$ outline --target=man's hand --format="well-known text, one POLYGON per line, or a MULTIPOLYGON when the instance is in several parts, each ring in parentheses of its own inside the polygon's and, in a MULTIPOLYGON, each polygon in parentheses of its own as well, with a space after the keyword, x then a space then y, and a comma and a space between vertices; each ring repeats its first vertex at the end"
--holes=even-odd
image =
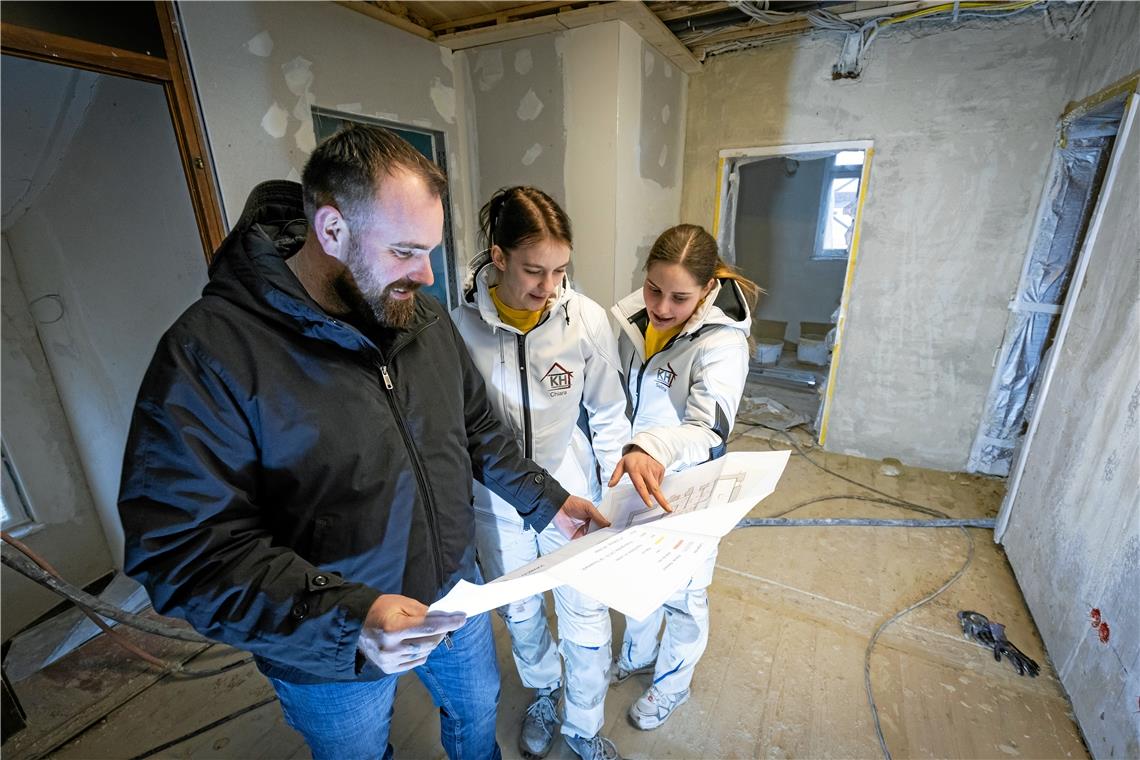
POLYGON ((413 599, 398 595, 381 595, 373 603, 366 618, 358 643, 358 648, 365 657, 387 674, 401 673, 423 664, 448 632, 458 629, 466 622, 466 616, 460 613, 428 613, 428 607, 413 599))
POLYGON ((672 512, 672 508, 660 490, 660 485, 664 477, 665 469, 663 465, 640 448, 631 447, 629 451, 622 457, 615 469, 608 484, 609 488, 617 485, 623 474, 627 475, 648 508, 653 509, 654 505, 650 497, 667 512, 672 512))
POLYGON ((593 503, 583 498, 571 495, 567 499, 553 519, 554 524, 565 537, 572 540, 584 536, 589 530, 591 522, 597 523, 600 527, 609 527, 610 523, 600 512, 593 503))

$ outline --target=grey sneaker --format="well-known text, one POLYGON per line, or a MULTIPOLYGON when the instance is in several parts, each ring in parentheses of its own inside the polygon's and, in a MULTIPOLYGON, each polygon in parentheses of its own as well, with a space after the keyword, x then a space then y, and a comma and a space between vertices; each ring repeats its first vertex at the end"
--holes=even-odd
POLYGON ((536 698, 526 710, 519 737, 519 748, 522 756, 528 760, 543 758, 549 753, 560 724, 557 714, 557 704, 561 697, 562 689, 561 687, 554 689, 541 689, 536 692, 536 698))
POLYGON ((610 685, 619 684, 635 675, 644 674, 651 674, 654 672, 656 663, 652 661, 644 665, 638 666, 628 669, 623 665, 620 658, 616 658, 613 662, 610 669, 610 685))
POLYGON ((571 750, 583 760, 622 760, 614 743, 600 734, 591 737, 587 738, 576 735, 565 735, 565 739, 571 750))
POLYGON ((666 694, 653 685, 631 706, 628 715, 634 726, 642 730, 651 730, 660 726, 668 719, 675 709, 688 700, 690 693, 689 688, 674 694, 666 694))

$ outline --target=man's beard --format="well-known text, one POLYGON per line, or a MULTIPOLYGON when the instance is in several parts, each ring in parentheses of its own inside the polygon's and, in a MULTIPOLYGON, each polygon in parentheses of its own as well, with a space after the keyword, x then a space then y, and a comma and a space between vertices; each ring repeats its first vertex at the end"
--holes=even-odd
POLYGON ((409 323, 414 313, 417 295, 420 284, 404 278, 383 286, 375 280, 367 266, 361 248, 356 240, 350 239, 345 264, 347 270, 334 280, 333 285, 337 294, 355 317, 384 327, 403 328, 409 323), (390 292, 396 289, 406 290, 412 297, 405 299, 394 299, 390 292))

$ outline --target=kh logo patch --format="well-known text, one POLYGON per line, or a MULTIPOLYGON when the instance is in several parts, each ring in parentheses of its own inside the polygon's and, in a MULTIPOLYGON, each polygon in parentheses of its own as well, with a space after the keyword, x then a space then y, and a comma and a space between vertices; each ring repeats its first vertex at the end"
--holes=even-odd
POLYGON ((551 397, 564 395, 571 389, 573 372, 567 369, 560 364, 555 362, 543 377, 542 381, 546 386, 551 397))
POLYGON ((657 369, 655 378, 657 385, 663 389, 669 389, 678 374, 672 368, 670 363, 666 363, 666 367, 657 369))

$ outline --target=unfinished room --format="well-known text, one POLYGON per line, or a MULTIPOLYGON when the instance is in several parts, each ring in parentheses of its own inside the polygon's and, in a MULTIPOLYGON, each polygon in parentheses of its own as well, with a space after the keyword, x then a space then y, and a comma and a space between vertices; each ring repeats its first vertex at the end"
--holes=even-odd
POLYGON ((2 747, 4 760, 368 758, 1140 758, 1140 3, 1105 0, 896 1, 633 0, 1 1, 2 221, 2 747))

